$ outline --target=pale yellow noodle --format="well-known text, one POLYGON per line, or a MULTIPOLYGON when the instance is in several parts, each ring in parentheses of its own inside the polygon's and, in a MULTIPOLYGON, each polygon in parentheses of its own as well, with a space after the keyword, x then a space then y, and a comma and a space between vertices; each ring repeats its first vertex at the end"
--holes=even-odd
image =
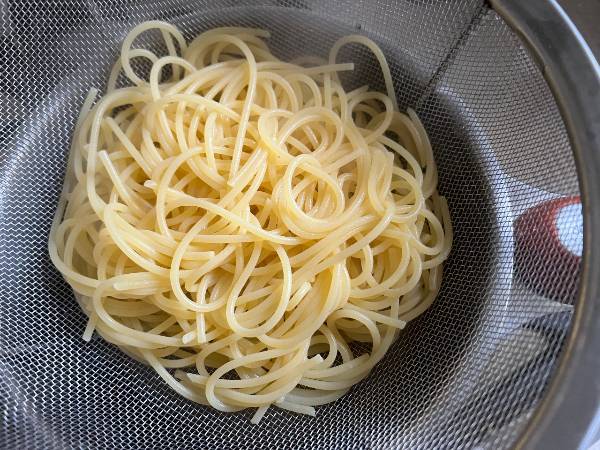
POLYGON ((137 25, 123 41, 121 54, 110 75, 106 95, 95 103, 98 92, 91 89, 77 121, 63 189, 49 238, 50 259, 74 290, 80 306, 90 318, 82 336, 89 341, 94 331, 135 359, 150 364, 173 390, 190 400, 228 413, 255 406, 252 422, 257 424, 271 406, 314 416, 316 406, 335 401, 366 376, 388 350, 408 320, 418 317, 433 303, 442 283, 442 264, 451 250, 452 231, 447 201, 437 193, 437 172, 428 136, 415 111, 399 112, 390 70, 381 49, 365 36, 348 36, 334 43, 328 59, 305 57, 296 63, 282 62, 269 51, 264 30, 232 27, 209 30, 188 43, 174 26, 155 20, 137 25), (387 94, 370 91, 366 85, 346 93, 336 74, 353 69, 353 63, 335 61, 340 48, 350 43, 369 47, 381 65, 387 94), (164 56, 135 46, 136 37, 150 30, 158 31, 168 51, 164 56), (139 57, 152 63, 147 80, 134 68, 139 57), (370 351, 357 355, 351 349, 354 341, 370 343, 370 351))

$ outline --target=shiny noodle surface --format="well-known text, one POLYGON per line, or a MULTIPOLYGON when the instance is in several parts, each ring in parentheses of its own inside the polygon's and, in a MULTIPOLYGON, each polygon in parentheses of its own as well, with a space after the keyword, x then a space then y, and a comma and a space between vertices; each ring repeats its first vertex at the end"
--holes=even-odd
POLYGON ((76 127, 63 191, 48 242, 52 261, 70 285, 89 320, 83 338, 89 341, 94 331, 132 357, 148 364, 177 392, 188 399, 226 412, 258 407, 252 420, 257 423, 271 405, 299 413, 314 414, 314 407, 340 398, 381 360, 407 322, 422 314, 433 303, 441 284, 443 262, 451 249, 452 231, 446 200, 437 193, 437 173, 428 137, 414 110, 399 113, 389 68, 381 50, 365 36, 347 36, 334 44, 328 59, 312 65, 281 61, 268 50, 265 30, 232 27, 209 30, 188 43, 171 24, 155 21, 140 24, 128 34, 109 80, 106 94, 96 102, 97 90, 90 90, 76 127), (388 94, 371 91, 365 86, 347 93, 337 75, 353 68, 352 63, 336 63, 337 52, 346 44, 364 45, 373 51, 382 68, 388 94), (137 37, 149 30, 159 30, 168 53, 164 57, 132 45, 137 37), (139 76, 134 68, 141 59, 152 65, 147 80, 139 76), (119 78, 127 78, 127 87, 116 87, 119 78))

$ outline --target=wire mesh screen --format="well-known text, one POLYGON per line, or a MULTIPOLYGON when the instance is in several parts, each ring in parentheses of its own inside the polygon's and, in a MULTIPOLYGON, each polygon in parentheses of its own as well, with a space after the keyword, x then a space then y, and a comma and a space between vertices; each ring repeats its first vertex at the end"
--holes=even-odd
MULTIPOLYGON (((581 229, 577 177, 565 128, 551 93, 532 57, 504 22, 480 0, 433 1, 396 0, 360 1, 277 0, 253 1, 132 0, 40 1, 10 1, 0 3, 0 53, 4 70, 0 76, 0 448, 470 448, 508 448, 527 424, 551 376, 572 316, 578 281, 581 229), (336 403, 318 408, 316 418, 270 409, 259 425, 249 424, 250 411, 227 415, 186 401, 170 390, 153 371, 98 338, 87 344, 80 339, 86 322, 70 290, 50 264, 45 245, 64 174, 67 150, 76 117, 89 87, 103 87, 125 33, 137 23, 151 18, 172 21, 190 38, 203 30, 222 25, 258 26, 271 30, 270 44, 275 54, 286 59, 308 54, 324 56, 337 37, 351 33, 365 34, 380 44, 389 61, 401 107, 416 107, 432 140, 440 174, 440 192, 448 198, 456 235, 439 298, 426 314, 410 324, 389 353, 368 378, 336 403), (558 229, 570 252, 553 240, 547 223, 559 223, 554 211, 563 206, 558 229)), ((357 62, 355 74, 343 82, 381 86, 380 69, 368 53, 350 46, 339 57, 357 62)))

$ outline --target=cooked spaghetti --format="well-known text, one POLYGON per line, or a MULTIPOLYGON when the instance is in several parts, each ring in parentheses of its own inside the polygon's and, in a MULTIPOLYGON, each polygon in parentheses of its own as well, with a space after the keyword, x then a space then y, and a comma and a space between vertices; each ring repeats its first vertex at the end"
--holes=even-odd
POLYGON ((83 336, 88 341, 95 332, 133 357, 150 365, 172 388, 187 399, 225 411, 258 408, 252 420, 257 423, 270 405, 300 413, 314 414, 314 406, 336 400, 367 375, 388 350, 404 325, 430 307, 440 288, 443 263, 451 248, 452 232, 446 200, 437 193, 437 175, 430 142, 415 112, 399 113, 389 68, 380 49, 366 37, 348 36, 335 43, 327 61, 310 66, 280 61, 266 46, 267 31, 245 28, 219 28, 203 33, 187 44, 181 33, 170 24, 154 21, 135 26, 123 43, 121 55, 110 76, 106 94, 97 102, 95 89, 88 95, 76 126, 64 188, 48 241, 53 263, 71 286, 89 320, 83 336), (362 88, 346 92, 337 73, 353 69, 353 64, 335 62, 339 49, 349 43, 368 46, 380 62, 388 95, 362 88), (168 54, 164 57, 132 45, 137 36, 150 29, 161 31, 168 54), (151 69, 145 78, 136 73, 134 60, 149 60, 151 69))

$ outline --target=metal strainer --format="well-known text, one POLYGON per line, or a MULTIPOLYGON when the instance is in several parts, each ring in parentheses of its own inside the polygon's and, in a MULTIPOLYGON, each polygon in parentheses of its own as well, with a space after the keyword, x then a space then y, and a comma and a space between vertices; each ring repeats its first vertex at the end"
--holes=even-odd
MULTIPOLYGON (((11 0, 0 2, 0 415, 0 448, 406 448, 503 448, 515 446, 570 449, 592 438, 588 428, 598 407, 600 363, 592 346, 600 343, 600 241, 600 78, 598 69, 560 9, 553 2, 505 0, 426 1, 422 0, 274 0, 252 1, 214 0, 123 0, 39 1, 11 0), (282 58, 325 54, 338 37, 352 33, 366 34, 380 44, 390 63, 400 106, 415 108, 424 121, 433 144, 440 175, 440 192, 447 196, 456 233, 452 255, 445 266, 442 292, 430 311, 411 324, 372 374, 338 402, 318 408, 315 419, 271 408, 258 426, 250 424, 251 411, 227 415, 185 400, 169 389, 153 371, 98 338, 87 344, 80 338, 86 322, 69 288, 52 267, 45 247, 65 168, 66 154, 77 115, 89 87, 103 87, 126 32, 140 21, 159 18, 176 24, 190 38, 205 29, 225 25, 257 26, 271 30, 271 49, 282 58)), ((354 75, 342 81, 382 86, 378 65, 364 49, 349 47, 338 58, 358 62, 354 75)))

